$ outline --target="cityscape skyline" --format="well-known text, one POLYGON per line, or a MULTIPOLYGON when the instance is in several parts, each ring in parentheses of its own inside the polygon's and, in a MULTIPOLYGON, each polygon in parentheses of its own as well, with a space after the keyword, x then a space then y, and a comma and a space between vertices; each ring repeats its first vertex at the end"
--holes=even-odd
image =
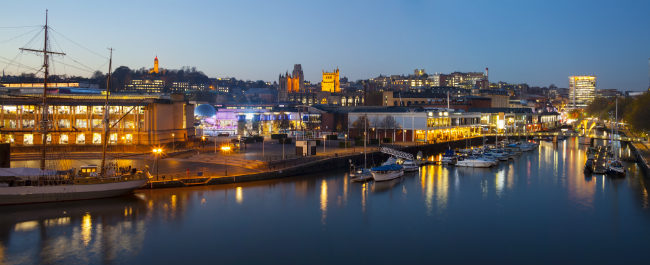
MULTIPOLYGON (((568 87, 567 77, 575 75, 598 75, 598 89, 611 89, 639 91, 648 89, 648 48, 649 36, 640 33, 650 25, 643 12, 650 4, 643 2, 600 2, 590 5, 574 2, 529 3, 437 2, 352 2, 305 3, 299 2, 247 2, 253 4, 225 2, 205 3, 176 6, 173 2, 129 3, 129 8, 122 8, 126 2, 117 2, 99 12, 86 12, 99 9, 96 3, 60 3, 55 6, 48 2, 38 1, 30 4, 11 2, 0 13, 0 56, 11 59, 36 33, 24 34, 38 28, 11 28, 44 24, 43 11, 49 7, 50 25, 58 35, 54 35, 57 47, 92 69, 108 70, 103 48, 114 47, 114 68, 124 65, 134 69, 151 67, 153 58, 159 56, 161 69, 177 69, 185 65, 194 66, 210 77, 231 77, 272 82, 296 64, 303 65, 305 79, 314 83, 321 82, 321 72, 339 68, 342 76, 353 80, 374 78, 380 75, 410 74, 415 69, 427 69, 427 73, 480 72, 489 66, 491 82, 527 83, 531 86, 549 86, 568 87), (464 8, 462 19, 449 12, 434 12, 438 10, 455 10, 468 4, 473 8, 464 8), (112 15, 122 13, 119 20, 109 21, 112 15), (165 18, 175 18, 170 22, 155 23, 165 18), (338 19, 330 22, 329 14, 338 19), (523 22, 519 16, 528 13, 523 22), (583 10, 577 14, 570 10, 583 10), (140 21, 153 21, 145 25, 140 21), (8 40, 22 34, 26 35, 8 40)), ((54 74, 90 76, 90 72, 69 68, 56 68, 54 74)), ((38 56, 22 56, 22 63, 32 67, 39 67, 38 56)), ((0 65, 7 73, 18 74, 27 69, 18 69, 0 60, 0 65)))

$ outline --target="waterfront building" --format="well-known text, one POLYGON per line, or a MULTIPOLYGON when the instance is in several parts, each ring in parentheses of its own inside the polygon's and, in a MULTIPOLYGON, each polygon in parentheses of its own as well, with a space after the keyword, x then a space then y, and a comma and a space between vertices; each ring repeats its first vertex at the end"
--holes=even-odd
MULTIPOLYGON (((114 126, 109 135, 109 144, 144 145, 160 144, 172 142, 174 136, 177 141, 194 137, 194 123, 193 114, 194 106, 183 100, 183 94, 172 94, 168 96, 140 95, 117 94, 109 96, 109 120, 114 126)), ((105 95, 97 94, 93 95, 83 94, 54 94, 48 96, 49 112, 52 119, 47 140, 49 144, 75 147, 91 145, 100 145, 105 141, 103 132, 104 128, 103 120, 105 100, 105 95)), ((0 120, 4 126, 0 132, 0 141, 18 147, 42 144, 42 137, 38 131, 41 118, 42 102, 38 97, 32 97, 39 94, 24 94, 22 98, 6 95, 0 95, 0 120)))
MULTIPOLYGON (((433 143, 443 141, 457 140, 480 135, 481 131, 481 112, 466 112, 458 110, 442 108, 419 108, 389 107, 387 108, 358 108, 348 114, 349 123, 352 124, 363 116, 367 117, 370 126, 368 130, 370 138, 394 138, 395 142, 406 141, 433 143), (395 121, 393 128, 386 128, 383 124, 385 119, 394 119, 395 121)), ((350 137, 362 136, 363 132, 355 130, 354 126, 350 126, 349 131, 350 137)))
POLYGON ((335 93, 337 93, 341 92, 340 89, 339 68, 338 70, 338 66, 332 73, 328 72, 322 71, 321 91, 326 92, 335 93))
POLYGON ((570 93, 571 105, 573 109, 580 108, 585 108, 588 104, 592 102, 596 94, 596 76, 569 76, 569 87, 570 93))
POLYGON ((535 113, 531 108, 470 108, 469 111, 481 113, 481 124, 484 133, 497 133, 532 132, 555 128, 559 126, 560 118, 560 114, 556 112, 535 113))

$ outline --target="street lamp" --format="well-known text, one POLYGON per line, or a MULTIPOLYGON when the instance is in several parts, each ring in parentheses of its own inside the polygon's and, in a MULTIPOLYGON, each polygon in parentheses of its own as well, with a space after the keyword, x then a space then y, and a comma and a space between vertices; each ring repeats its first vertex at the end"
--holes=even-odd
POLYGON ((326 143, 326 135, 323 135, 323 139, 324 141, 323 145, 324 149, 324 155, 326 151, 325 147, 326 143))
POLYGON ((173 152, 175 152, 175 135, 176 134, 172 133, 173 141, 173 152))
POLYGON ((159 148, 155 148, 154 147, 153 152, 156 156, 156 178, 158 182, 158 178, 159 174, 158 175, 159 167, 159 163, 158 159, 163 150, 159 148))
POLYGON ((346 134, 344 134, 345 139, 344 137, 345 141, 345 151, 347 151, 347 139, 348 135, 346 134))
POLYGON ((221 149, 225 154, 226 152, 226 155, 224 155, 225 171, 225 176, 227 176, 227 155, 228 153, 231 149, 232 148, 228 145, 224 146, 222 146, 221 149))

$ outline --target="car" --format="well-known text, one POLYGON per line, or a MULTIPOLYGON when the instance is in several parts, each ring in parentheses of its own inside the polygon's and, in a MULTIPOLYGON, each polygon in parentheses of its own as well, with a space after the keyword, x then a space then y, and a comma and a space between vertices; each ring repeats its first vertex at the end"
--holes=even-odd
POLYGON ((227 137, 230 135, 227 133, 220 133, 216 136, 221 137, 227 137))

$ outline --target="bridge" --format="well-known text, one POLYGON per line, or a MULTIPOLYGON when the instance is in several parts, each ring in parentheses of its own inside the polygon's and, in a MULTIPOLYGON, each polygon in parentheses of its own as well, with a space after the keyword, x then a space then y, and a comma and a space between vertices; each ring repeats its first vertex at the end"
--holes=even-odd
MULTIPOLYGON (((599 135, 593 134, 585 134, 573 132, 530 132, 528 133, 521 133, 499 134, 484 134, 485 136, 512 137, 520 136, 521 137, 527 137, 525 136, 532 137, 539 136, 544 137, 548 136, 553 137, 557 136, 574 137, 584 137, 593 139, 610 140, 610 136, 599 135)), ((644 140, 643 138, 622 136, 618 135, 614 135, 614 140, 622 141, 627 142, 643 142, 644 140)))

